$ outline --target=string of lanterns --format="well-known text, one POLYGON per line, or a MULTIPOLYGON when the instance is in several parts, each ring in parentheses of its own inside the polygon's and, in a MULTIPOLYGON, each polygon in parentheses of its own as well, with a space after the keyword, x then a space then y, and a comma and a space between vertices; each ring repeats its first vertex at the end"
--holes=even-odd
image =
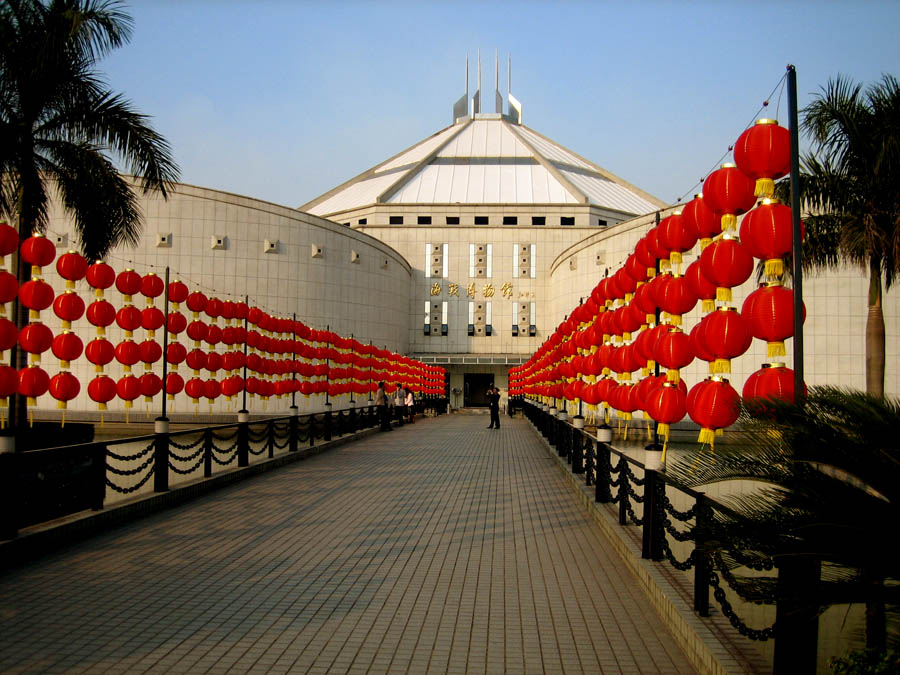
POLYGON ((595 285, 588 299, 573 310, 526 363, 509 371, 510 395, 523 395, 546 404, 586 404, 595 421, 610 422, 610 411, 615 409, 627 435, 628 422, 639 409, 658 424, 658 433, 668 442, 670 427, 688 416, 701 427, 698 442, 713 444, 716 436, 738 419, 741 397, 728 381, 732 360, 747 352, 755 338, 767 342, 767 357, 772 360, 748 377, 742 391, 743 399, 794 398, 793 371, 777 360, 786 354, 785 341, 793 336, 793 292, 785 286, 784 257, 792 251, 792 210, 773 197, 775 180, 790 172, 790 133, 773 120, 762 119, 741 134, 734 146, 734 164, 724 164, 705 179, 701 194, 650 229, 636 244, 622 266, 595 285), (757 259, 763 262, 765 282, 746 297, 740 309, 732 305, 734 288, 746 283, 752 274, 757 259), (697 358, 708 363, 709 376, 689 387, 680 372, 697 358), (688 330, 683 319, 700 302, 702 318, 688 330), (699 246, 699 257, 682 272, 684 254, 699 246), (657 364, 665 371, 659 377, 652 374, 657 364))

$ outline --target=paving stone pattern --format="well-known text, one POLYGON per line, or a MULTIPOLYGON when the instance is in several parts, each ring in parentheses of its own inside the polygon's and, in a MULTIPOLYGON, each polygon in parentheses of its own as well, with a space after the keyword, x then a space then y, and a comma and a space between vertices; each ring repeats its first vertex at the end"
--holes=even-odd
POLYGON ((693 670, 592 520, 584 513, 526 421, 504 418, 501 431, 486 430, 487 416, 457 414, 426 420, 368 438, 209 495, 180 508, 143 519, 0 576, 0 672, 169 673, 294 672, 527 673, 685 673, 693 670))

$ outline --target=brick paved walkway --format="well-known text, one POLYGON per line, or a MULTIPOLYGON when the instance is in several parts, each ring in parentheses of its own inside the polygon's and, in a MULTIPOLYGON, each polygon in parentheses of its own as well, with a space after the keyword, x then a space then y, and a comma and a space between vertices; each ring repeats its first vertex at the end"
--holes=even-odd
POLYGON ((152 516, 0 576, 0 672, 168 673, 287 672, 616 673, 693 672, 689 664, 590 518, 584 513, 526 421, 504 418, 500 432, 485 429, 487 416, 459 414, 427 420, 357 442, 226 489, 175 510, 152 516))

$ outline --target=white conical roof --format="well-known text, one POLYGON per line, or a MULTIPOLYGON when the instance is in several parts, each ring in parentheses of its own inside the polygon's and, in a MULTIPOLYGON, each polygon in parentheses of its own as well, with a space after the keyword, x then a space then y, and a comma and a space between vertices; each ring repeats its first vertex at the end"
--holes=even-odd
POLYGON ((493 204, 590 205, 632 215, 645 214, 665 206, 662 202, 529 128, 499 114, 480 114, 461 120, 299 208, 308 213, 326 217, 377 204, 426 205, 430 204, 477 205, 493 204))

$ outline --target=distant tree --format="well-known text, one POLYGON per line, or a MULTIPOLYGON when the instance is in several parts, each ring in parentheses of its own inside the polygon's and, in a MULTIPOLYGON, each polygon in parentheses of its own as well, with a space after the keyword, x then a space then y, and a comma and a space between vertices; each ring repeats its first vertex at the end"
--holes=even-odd
MULTIPOLYGON (((890 289, 900 271, 900 85, 895 77, 885 74, 880 81, 866 89, 846 78, 839 76, 830 81, 801 112, 801 128, 812 142, 812 151, 802 158, 800 189, 806 227, 806 239, 802 248, 804 269, 835 268, 848 264, 865 270, 869 278, 866 333, 866 392, 879 397, 884 395, 885 353, 885 327, 882 306, 883 289, 890 289)), ((779 186, 782 197, 787 190, 786 181, 779 186)))
MULTIPOLYGON (((143 192, 159 191, 165 199, 168 186, 180 176, 167 141, 150 127, 147 117, 135 111, 127 99, 109 90, 96 70, 97 61, 129 40, 133 21, 115 0, 4 0, 0 7, 0 209, 17 226, 21 239, 46 229, 50 199, 55 192, 63 208, 71 215, 83 254, 89 259, 99 259, 118 244, 136 244, 141 230, 141 215, 128 179, 120 175, 112 159, 118 159, 138 179, 143 192)), ((13 366, 24 367, 24 352, 13 350, 13 366)), ((21 282, 28 279, 28 265, 19 265, 18 276, 21 282)), ((16 312, 19 327, 25 323, 24 307, 16 312)))

